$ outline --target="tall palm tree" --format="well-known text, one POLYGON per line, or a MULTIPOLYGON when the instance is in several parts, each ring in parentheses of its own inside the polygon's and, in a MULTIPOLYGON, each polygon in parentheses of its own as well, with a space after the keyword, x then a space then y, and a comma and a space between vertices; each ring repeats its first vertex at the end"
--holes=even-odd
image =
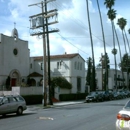
POLYGON ((124 27, 124 29, 125 37, 127 41, 128 49, 129 47, 129 54, 130 52, 130 45, 126 32, 124 27))
MULTIPOLYGON (((127 23, 126 19, 125 19, 122 17, 122 18, 118 19, 118 23, 117 23, 122 31, 123 39, 124 40, 125 50, 127 56, 127 49, 126 49, 125 36, 126 36, 127 39, 126 33, 124 37, 124 33, 125 33, 125 27, 127 23), (123 32, 124 32, 124 33, 123 32)), ((129 76, 129 73, 127 68, 127 81, 129 76)), ((127 41, 128 47, 129 47, 129 42, 127 41)), ((129 48, 129 51, 130 51, 130 48, 129 48)), ((128 66, 127 67, 128 68, 128 66)), ((127 85, 128 85, 128 84, 127 85)), ((127 87, 128 87, 128 86, 127 87)))
POLYGON ((129 27, 128 32, 130 35, 130 29, 129 27))
MULTIPOLYGON (((105 73, 106 74, 106 79, 108 79, 108 77, 107 77, 107 58, 106 58, 106 54, 108 54, 106 53, 106 43, 105 43, 104 29, 103 28, 102 16, 101 16, 100 5, 99 5, 99 1, 97 0, 97 6, 98 6, 99 16, 100 16, 101 29, 102 29, 103 45, 104 45, 104 54, 105 54, 105 71, 106 73, 105 73)), ((108 89, 108 82, 106 82, 105 86, 104 87, 105 87, 105 89, 108 89)), ((109 81, 107 80, 107 81, 109 81)))
POLYGON ((127 55, 127 51, 125 39, 124 32, 123 32, 126 24, 126 20, 122 17, 123 18, 119 18, 117 23, 122 31, 123 40, 124 42, 125 52, 127 55))
POLYGON ((115 0, 105 0, 104 5, 106 5, 106 8, 111 9, 113 5, 114 7, 115 4, 115 0))
MULTIPOLYGON (((120 58, 120 62, 122 63, 122 56, 120 44, 119 40, 116 29, 115 30, 115 26, 114 25, 114 29, 117 41, 118 45, 120 58)), ((124 74, 122 69, 121 68, 122 75, 123 81, 122 79, 123 83, 123 87, 124 85, 124 74)))
POLYGON ((94 87, 93 90, 94 92, 96 89, 96 82, 95 75, 96 77, 95 72, 95 62, 94 53, 93 42, 91 28, 90 20, 89 11, 89 5, 88 0, 86 0, 87 10, 88 21, 89 27, 90 38, 91 42, 92 54, 93 65, 92 68, 92 86, 90 87, 94 87))
POLYGON ((115 47, 115 38, 114 33, 115 35, 114 30, 114 20, 116 17, 116 10, 112 9, 112 5, 113 7, 115 3, 115 0, 105 0, 104 4, 106 5, 106 8, 109 8, 108 13, 107 12, 108 17, 111 21, 112 28, 113 38, 113 48, 112 52, 114 56, 115 68, 115 76, 116 76, 115 80, 116 78, 115 83, 116 89, 117 87, 117 78, 116 80, 117 76, 117 64, 116 59, 117 49, 115 47))

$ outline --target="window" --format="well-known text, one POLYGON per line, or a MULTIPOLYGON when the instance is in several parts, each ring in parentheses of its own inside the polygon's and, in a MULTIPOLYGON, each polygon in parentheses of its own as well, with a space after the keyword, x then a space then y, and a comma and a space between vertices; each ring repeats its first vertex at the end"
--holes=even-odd
POLYGON ((8 103, 8 98, 6 97, 3 98, 3 103, 6 103, 4 104, 8 103))
POLYGON ((57 64, 57 69, 59 69, 59 65, 60 66, 58 61, 57 64))
POLYGON ((30 68, 32 68, 32 62, 30 65, 30 68))
POLYGON ((41 70, 43 70, 43 63, 41 63, 41 70))
POLYGON ((77 62, 75 62, 74 67, 76 70, 77 68, 77 62))
POLYGON ((21 97, 19 96, 17 96, 15 97, 17 101, 23 101, 25 100, 21 97))
POLYGON ((77 92, 80 92, 81 90, 81 77, 77 77, 77 92))
POLYGON ((57 69, 61 69, 62 63, 63 62, 57 62, 57 69))
POLYGON ((80 70, 82 70, 82 63, 80 63, 80 70))
POLYGON ((17 55, 18 54, 18 50, 15 48, 13 51, 14 55, 17 55))
POLYGON ((9 97, 9 102, 16 102, 16 99, 13 97, 9 97))

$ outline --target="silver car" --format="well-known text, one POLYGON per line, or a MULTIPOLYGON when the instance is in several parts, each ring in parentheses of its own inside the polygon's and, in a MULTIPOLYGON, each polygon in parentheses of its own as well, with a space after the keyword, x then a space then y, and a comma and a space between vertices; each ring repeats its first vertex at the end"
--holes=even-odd
POLYGON ((16 114, 20 115, 24 112, 23 111, 27 109, 25 100, 24 99, 24 98, 18 95, 14 96, 10 95, 11 96, 0 96, 0 115, 4 115, 12 113, 18 113, 16 114))
POLYGON ((130 130, 130 99, 123 108, 123 109, 119 111, 117 115, 116 126, 116 130, 130 130))

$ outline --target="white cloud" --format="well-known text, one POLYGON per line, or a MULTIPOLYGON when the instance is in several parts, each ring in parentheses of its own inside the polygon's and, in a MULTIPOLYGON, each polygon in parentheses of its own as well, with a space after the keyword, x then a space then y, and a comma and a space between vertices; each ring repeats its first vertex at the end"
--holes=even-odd
MULTIPOLYGON (((64 37, 59 37, 61 36, 56 33, 50 34, 50 50, 51 54, 62 54, 66 52, 69 53, 78 53, 78 51, 85 60, 90 56, 91 56, 91 45, 88 27, 87 12, 86 5, 86 1, 84 0, 58 0, 55 2, 53 2, 49 4, 49 9, 52 9, 57 8, 59 13, 58 18, 59 23, 52 26, 51 27, 57 28, 61 31, 59 33, 64 37)), ((41 13, 41 8, 37 6, 34 6, 28 7, 28 5, 36 3, 41 2, 41 0, 10 0, 9 4, 8 2, 8 7, 10 11, 10 13, 7 18, 7 16, 0 16, 1 20, 0 28, 1 28, 2 33, 3 33, 10 36, 11 32, 14 27, 14 22, 16 22, 16 28, 18 29, 19 35, 21 39, 29 41, 29 45, 30 51, 31 56, 40 55, 44 54, 43 53, 43 46, 42 39, 38 39, 35 37, 30 36, 30 29, 29 16, 39 13, 41 13)), ((89 0, 90 17, 93 37, 94 50, 95 54, 95 59, 96 65, 99 61, 99 58, 104 51, 103 46, 102 34, 101 29, 99 15, 97 9, 97 7, 95 7, 95 0, 89 0)), ((110 58, 111 63, 114 63, 114 57, 111 53, 112 47, 113 49, 112 35, 111 24, 107 17, 106 12, 106 8, 105 11, 102 7, 102 17, 103 21, 104 29, 107 51, 110 58)), ((121 33, 121 32, 119 28, 116 24, 117 23, 117 19, 121 17, 122 16, 127 19, 128 23, 126 30, 128 30, 130 23, 130 17, 128 13, 130 11, 129 8, 123 9, 121 7, 121 11, 117 11, 117 16, 115 22, 116 27, 120 42, 122 49, 124 52, 123 41, 121 33)), ((118 64, 119 62, 119 52, 117 56, 118 58, 118 64)), ((117 48, 118 50, 117 41, 116 43, 117 48)))

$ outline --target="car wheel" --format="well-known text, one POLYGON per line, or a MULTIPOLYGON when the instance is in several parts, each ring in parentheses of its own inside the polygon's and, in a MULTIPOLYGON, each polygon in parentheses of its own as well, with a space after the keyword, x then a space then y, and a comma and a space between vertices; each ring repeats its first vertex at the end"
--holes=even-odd
POLYGON ((17 114, 20 115, 22 115, 23 111, 22 107, 19 107, 17 110, 17 114))

